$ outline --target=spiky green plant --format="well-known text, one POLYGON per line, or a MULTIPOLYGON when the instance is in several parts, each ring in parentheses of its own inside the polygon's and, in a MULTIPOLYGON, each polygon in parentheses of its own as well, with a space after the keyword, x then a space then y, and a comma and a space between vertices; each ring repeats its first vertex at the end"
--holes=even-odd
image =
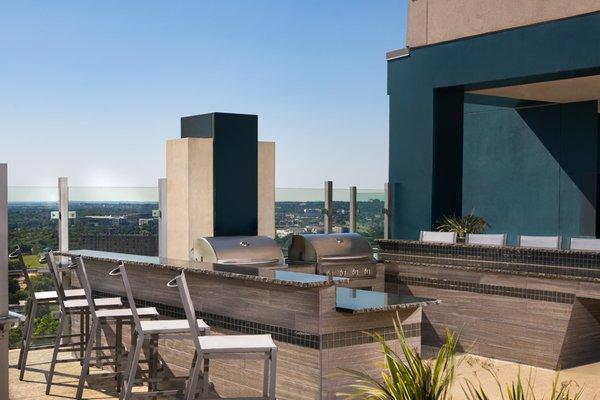
POLYGON ((472 210, 470 213, 462 217, 450 216, 444 216, 438 226, 438 231, 449 232, 456 232, 461 239, 470 233, 483 233, 488 225, 484 218, 474 215, 472 210))
POLYGON ((395 353, 388 345, 381 335, 371 335, 380 343, 385 361, 385 367, 382 371, 380 377, 374 377, 364 372, 354 370, 344 369, 345 373, 354 378, 354 383, 349 385, 350 393, 338 393, 348 399, 411 400, 444 400, 449 398, 448 392, 454 379, 456 366, 455 355, 457 340, 451 332, 447 330, 445 343, 440 349, 435 360, 423 360, 419 354, 410 346, 402 330, 399 319, 393 321, 402 354, 395 353))
POLYGON ((497 390, 500 396, 496 395, 489 396, 489 391, 486 391, 480 384, 476 385, 467 380, 465 386, 461 386, 467 400, 489 400, 493 399, 508 400, 578 400, 582 398, 583 388, 571 394, 571 383, 559 384, 559 374, 557 373, 551 387, 550 397, 544 396, 540 398, 536 397, 534 392, 535 378, 531 372, 524 382, 520 370, 517 376, 517 379, 509 384, 502 386, 496 373, 488 368, 488 372, 492 375, 497 386, 497 390))

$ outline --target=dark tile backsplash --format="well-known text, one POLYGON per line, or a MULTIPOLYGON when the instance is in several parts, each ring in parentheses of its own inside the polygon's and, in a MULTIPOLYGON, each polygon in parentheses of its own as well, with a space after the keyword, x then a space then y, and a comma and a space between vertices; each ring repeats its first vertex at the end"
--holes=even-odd
MULTIPOLYGON (((203 319, 210 327, 217 327, 245 334, 271 334, 274 340, 314 349, 339 347, 374 342, 373 337, 363 331, 349 331, 326 334, 321 335, 298 331, 283 327, 265 324, 233 318, 222 315, 196 311, 197 317, 203 319)), ((180 319, 186 319, 185 309, 159 303, 136 299, 136 307, 155 307, 162 316, 180 319)), ((370 329, 369 334, 377 333, 383 336, 386 341, 395 338, 394 326, 370 329)), ((406 324, 402 327, 407 338, 420 336, 420 324, 406 324)), ((95 297, 114 297, 114 294, 100 291, 93 291, 95 297)), ((127 301, 126 297, 122 297, 125 305, 127 301)))
POLYGON ((495 247, 459 244, 431 244, 412 241, 396 240, 379 240, 380 259, 384 260, 431 264, 454 265, 473 267, 480 267, 496 269, 582 277, 591 278, 600 278, 600 253, 562 250, 553 250, 522 248, 508 246, 502 247, 495 247))

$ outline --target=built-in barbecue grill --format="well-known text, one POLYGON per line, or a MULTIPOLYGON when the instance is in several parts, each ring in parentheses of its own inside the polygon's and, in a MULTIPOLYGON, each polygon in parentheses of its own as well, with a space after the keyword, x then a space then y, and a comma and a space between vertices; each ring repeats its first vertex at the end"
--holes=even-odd
POLYGON ((194 244, 194 260, 199 261, 233 265, 260 267, 279 268, 286 266, 283 254, 281 249, 273 239, 265 236, 225 236, 221 237, 206 237, 197 239, 194 244))
POLYGON ((288 250, 288 262, 290 267, 302 269, 306 272, 321 274, 331 274, 335 276, 353 279, 368 278, 375 278, 377 274, 377 263, 373 256, 373 251, 365 237, 355 233, 344 233, 340 234, 308 234, 294 235, 288 250))

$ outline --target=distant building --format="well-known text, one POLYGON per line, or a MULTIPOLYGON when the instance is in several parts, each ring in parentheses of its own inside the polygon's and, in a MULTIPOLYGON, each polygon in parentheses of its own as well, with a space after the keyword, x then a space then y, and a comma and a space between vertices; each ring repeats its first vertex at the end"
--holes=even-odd
POLYGON ((83 235, 80 247, 83 249, 103 251, 131 254, 154 256, 158 256, 158 236, 154 235, 83 235))

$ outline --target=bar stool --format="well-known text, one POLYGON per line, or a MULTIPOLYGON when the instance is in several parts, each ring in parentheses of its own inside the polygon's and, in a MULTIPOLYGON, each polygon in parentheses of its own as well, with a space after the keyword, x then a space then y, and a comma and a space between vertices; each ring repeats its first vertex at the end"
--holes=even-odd
MULTIPOLYGON (((190 322, 193 326, 193 330, 199 334, 210 335, 210 327, 201 319, 196 318, 163 320, 145 321, 141 320, 135 305, 135 301, 131 287, 124 264, 122 262, 118 267, 113 270, 109 274, 113 276, 121 276, 127 296, 128 304, 132 311, 137 339, 134 349, 130 352, 131 356, 129 361, 128 370, 124 384, 125 388, 121 396, 126 400, 131 399, 133 386, 135 382, 136 372, 144 342, 149 339, 154 351, 157 347, 158 339, 159 335, 180 334, 191 333, 190 322)), ((149 391, 143 395, 150 396, 164 396, 180 394, 181 390, 164 390, 160 391, 156 390, 155 383, 161 380, 154 378, 156 367, 156 359, 153 359, 149 374, 148 385, 149 391)), ((198 365, 195 358, 190 369, 190 373, 198 365)), ((169 378, 169 380, 175 380, 183 378, 169 378)))
MULTIPOLYGON (((51 335, 33 336, 33 330, 38 307, 43 306, 57 305, 58 297, 56 291, 45 291, 35 292, 31 282, 27 267, 24 261, 20 247, 18 245, 14 251, 10 253, 9 258, 18 261, 25 283, 29 295, 26 302, 25 311, 26 321, 21 340, 19 356, 17 367, 20 371, 19 379, 23 381, 26 368, 27 359, 29 350, 44 349, 54 348, 54 345, 39 345, 32 348, 32 344, 35 340, 54 339, 56 335, 51 335)), ((78 298, 82 298, 85 294, 82 289, 73 289, 69 290, 65 290, 65 297, 71 299, 78 298)), ((73 334, 68 337, 76 337, 80 334, 73 334)))
MULTIPOLYGON (((80 356, 74 360, 83 361, 83 348, 89 336, 89 329, 84 329, 89 326, 89 304, 87 298, 79 299, 67 299, 60 274, 61 272, 55 262, 53 252, 47 252, 45 257, 52 276, 58 298, 58 302, 60 309, 58 330, 53 349, 53 353, 47 378, 46 393, 49 396, 56 364, 64 362, 72 362, 72 359, 57 360, 59 351, 74 351, 76 346, 79 346, 80 356), (72 335, 64 335, 64 330, 68 320, 73 315, 80 315, 80 342, 62 344, 62 339, 72 335), (86 317, 84 326, 84 316, 86 317), (66 349, 60 349, 66 346, 66 349)), ((100 308, 121 307, 123 306, 120 296, 113 298, 101 298, 93 300, 93 305, 100 308)), ((97 350, 105 350, 111 348, 106 346, 104 347, 96 347, 97 350)), ((97 359, 105 359, 110 358, 110 356, 102 356, 97 359)))
MULTIPOLYGON (((89 368, 92 352, 95 346, 96 335, 95 334, 101 324, 115 323, 115 342, 114 353, 115 373, 117 380, 117 391, 121 391, 122 381, 122 371, 119 371, 123 344, 122 341, 122 325, 125 323, 133 325, 133 311, 129 308, 117 308, 97 310, 93 303, 92 291, 82 256, 71 256, 71 263, 77 275, 80 285, 83 289, 89 306, 89 311, 92 321, 90 332, 87 343, 76 395, 76 399, 81 399, 83 392, 85 381, 89 373, 89 368)), ((155 307, 139 308, 137 312, 140 318, 150 318, 154 319, 158 318, 159 314, 155 307)))
POLYGON ((275 400, 276 382, 276 368, 277 348, 270 335, 265 334, 255 335, 236 335, 200 336, 193 324, 196 315, 184 272, 166 284, 170 287, 177 287, 185 310, 186 315, 192 326, 191 332, 198 359, 188 381, 188 386, 186 390, 186 399, 191 400, 195 398, 197 382, 199 378, 200 367, 203 363, 203 382, 202 399, 208 399, 209 381, 209 360, 221 358, 231 359, 233 354, 236 359, 264 359, 263 392, 263 399, 275 400))

